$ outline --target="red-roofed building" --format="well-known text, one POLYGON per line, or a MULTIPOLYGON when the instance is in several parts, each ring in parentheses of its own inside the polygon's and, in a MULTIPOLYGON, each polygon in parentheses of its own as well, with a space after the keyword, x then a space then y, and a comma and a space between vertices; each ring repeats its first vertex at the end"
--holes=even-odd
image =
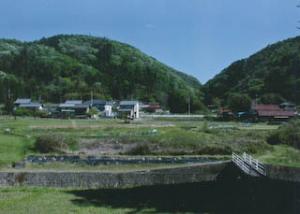
POLYGON ((140 107, 144 110, 144 111, 152 113, 161 111, 161 107, 159 103, 148 103, 150 104, 145 104, 140 107))
POLYGON ((288 119, 296 116, 297 115, 295 111, 291 110, 286 110, 282 108, 278 105, 268 104, 253 104, 252 106, 252 110, 256 112, 258 117, 261 118, 265 118, 284 119, 288 119))

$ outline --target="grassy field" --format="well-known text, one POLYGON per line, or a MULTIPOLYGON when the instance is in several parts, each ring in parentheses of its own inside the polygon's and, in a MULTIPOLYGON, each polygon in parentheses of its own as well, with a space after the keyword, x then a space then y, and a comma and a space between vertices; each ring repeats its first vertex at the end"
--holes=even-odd
POLYGON ((226 183, 222 182, 201 183, 170 185, 161 185, 119 189, 96 189, 84 190, 64 189, 42 188, 22 187, 4 188, 0 189, 0 213, 31 214, 46 214, 75 213, 90 214, 99 213, 103 214, 144 213, 202 213, 245 213, 246 208, 248 213, 293 213, 293 206, 295 199, 291 191, 295 186, 289 183, 271 182, 255 182, 251 181, 238 182, 234 181, 226 183), (248 206, 250 201, 255 206, 248 206), (276 189, 276 195, 272 190, 276 189))
POLYGON ((29 149, 32 144, 33 141, 23 137, 0 134, 0 166, 14 162, 23 159, 26 154, 29 153, 29 149))
MULTIPOLYGON (((44 135, 76 139, 79 145, 63 152, 69 154, 92 155, 100 155, 104 154, 113 155, 197 155, 217 157, 221 159, 230 158, 231 152, 249 152, 265 163, 300 167, 300 151, 286 145, 279 145, 273 146, 266 143, 266 139, 269 134, 278 128, 278 125, 269 125, 265 123, 254 124, 233 122, 215 122, 200 120, 177 120, 147 119, 127 124, 120 120, 60 120, 52 119, 14 118, 0 117, 0 170, 18 170, 11 167, 12 163, 21 160, 30 154, 40 154, 33 146, 37 138, 44 135)), ((210 203, 215 200, 216 195, 220 195, 219 203, 228 196, 221 196, 223 192, 212 193, 210 198, 205 195, 201 199, 204 204, 199 204, 199 191, 206 191, 208 195, 213 190, 218 190, 213 186, 197 186, 161 187, 145 187, 129 189, 111 190, 82 190, 22 187, 0 188, 0 213, 14 213, 18 214, 37 213, 114 213, 118 214, 125 213, 193 213, 200 210, 214 212, 214 208, 224 206, 228 203, 215 205, 210 203)), ((48 163, 43 165, 35 164, 27 164, 25 170, 65 170, 80 171, 84 170, 111 171, 125 171, 151 169, 166 167, 174 167, 180 165, 156 164, 105 165, 91 166, 67 163, 48 163)), ((246 204, 251 199, 245 199, 246 204)))
POLYGON ((255 124, 234 122, 216 122, 200 120, 178 120, 146 119, 126 124, 124 121, 115 119, 111 120, 106 119, 94 120, 72 120, 21 118, 0 117, 0 167, 7 167, 13 162, 19 161, 29 154, 39 154, 33 147, 36 138, 43 135, 58 136, 76 139, 78 146, 64 152, 72 154, 91 155, 101 155, 105 154, 110 155, 122 154, 133 155, 215 155, 227 157, 233 152, 241 153, 246 152, 253 154, 264 162, 287 165, 300 166, 299 151, 290 147, 280 146, 272 146, 266 143, 266 138, 270 132, 277 129, 279 125, 269 125, 265 123, 259 123, 255 124))
POLYGON ((274 146, 272 150, 266 151, 256 155, 257 158, 264 163, 268 163, 270 164, 287 166, 296 167, 300 167, 300 154, 299 150, 293 148, 285 145, 276 145, 278 146, 274 146))
MULTIPOLYGON (((21 214, 27 214, 29 213, 34 214, 47 213, 51 214, 72 213, 113 213, 117 214, 134 212, 137 209, 129 208, 116 208, 101 206, 94 206, 92 201, 86 200, 80 203, 76 203, 77 201, 84 200, 71 193, 71 191, 62 190, 46 188, 2 188, 0 191, 0 213, 21 214)), ((141 212, 145 211, 152 211, 145 209, 144 210, 140 210, 141 212)))

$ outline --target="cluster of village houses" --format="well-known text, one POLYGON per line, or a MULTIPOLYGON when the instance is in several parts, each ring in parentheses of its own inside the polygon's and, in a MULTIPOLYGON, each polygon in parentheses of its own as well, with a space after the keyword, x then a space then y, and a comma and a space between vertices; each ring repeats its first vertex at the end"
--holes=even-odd
POLYGON ((85 101, 79 100, 67 100, 63 103, 57 104, 43 104, 39 102, 34 102, 30 99, 18 98, 14 103, 14 110, 23 109, 34 111, 42 111, 47 113, 47 116, 55 118, 67 118, 71 117, 84 118, 88 116, 101 116, 111 118, 115 117, 119 117, 131 119, 138 119, 140 116, 140 110, 144 110, 150 112, 157 112, 161 111, 160 105, 156 103, 145 104, 138 101, 109 101, 94 99, 89 100, 85 101), (94 115, 90 115, 89 113, 93 109, 98 112, 94 115))
POLYGON ((272 104, 259 104, 255 101, 253 101, 251 105, 251 109, 249 111, 243 112, 233 112, 229 109, 221 108, 219 112, 219 116, 225 119, 229 119, 236 118, 241 119, 262 120, 286 120, 294 118, 300 115, 297 111, 297 109, 295 104, 289 102, 285 102, 278 105, 272 104))
MULTIPOLYGON (((138 101, 109 101, 94 99, 85 101, 79 100, 67 100, 63 103, 57 104, 43 104, 39 102, 34 102, 30 99, 21 98, 16 100, 14 103, 15 107, 14 110, 21 109, 25 109, 33 111, 41 111, 46 112, 48 117, 57 118, 68 118, 72 117, 81 118, 85 118, 89 116, 100 116, 110 118, 119 117, 131 119, 136 119, 140 118, 140 112, 145 112, 162 113, 161 106, 157 103, 150 103, 146 104, 138 101), (88 114, 93 110, 92 109, 97 110, 95 115, 88 114)), ((229 109, 221 108, 218 115, 221 118, 231 120, 231 119, 254 120, 287 120, 299 116, 296 107, 293 103, 285 102, 279 105, 269 104, 258 104, 253 100, 250 110, 245 112, 233 112, 229 109)))

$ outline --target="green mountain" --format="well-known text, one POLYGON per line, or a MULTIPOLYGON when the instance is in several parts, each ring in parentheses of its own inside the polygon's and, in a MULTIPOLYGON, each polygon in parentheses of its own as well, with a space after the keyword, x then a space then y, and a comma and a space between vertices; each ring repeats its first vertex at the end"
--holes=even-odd
POLYGON ((218 97, 225 104, 228 97, 232 94, 237 93, 249 95, 252 98, 257 98, 264 103, 274 103, 286 100, 300 104, 300 36, 270 45, 248 58, 237 61, 232 64, 205 84, 206 102, 209 103, 214 103, 218 97))
POLYGON ((187 108, 187 103, 190 96, 191 102, 191 110, 195 111, 203 108, 202 101, 203 95, 201 91, 202 86, 197 79, 176 70, 143 53, 139 50, 127 44, 122 43, 104 38, 80 35, 60 35, 31 42, 23 42, 4 39, 0 40, 0 102, 7 102, 19 97, 31 97, 34 99, 41 99, 46 102, 58 102, 72 98, 89 99, 92 90, 96 98, 115 99, 138 99, 143 101, 158 102, 164 107, 174 112, 186 112, 187 108))

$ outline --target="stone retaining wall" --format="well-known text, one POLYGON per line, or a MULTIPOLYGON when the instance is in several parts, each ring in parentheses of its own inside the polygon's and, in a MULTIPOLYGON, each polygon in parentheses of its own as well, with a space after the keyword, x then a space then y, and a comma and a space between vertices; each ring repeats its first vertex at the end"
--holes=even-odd
POLYGON ((40 164, 52 162, 60 162, 79 163, 91 165, 108 164, 129 164, 152 163, 164 163, 169 164, 192 163, 200 163, 216 161, 218 160, 214 158, 195 156, 185 156, 171 157, 163 156, 159 157, 155 156, 151 157, 151 156, 103 156, 96 157, 98 156, 92 156, 82 157, 78 155, 52 155, 38 156, 32 155, 25 158, 24 162, 32 163, 36 163, 40 164))
MULTIPOLYGON (((230 166, 230 161, 225 161, 221 162, 216 162, 196 164, 189 166, 141 171, 123 172, 110 172, 88 171, 73 172, 63 171, 24 171, 0 172, 0 186, 40 186, 66 188, 114 188, 166 184, 174 184, 200 182, 214 181, 224 172, 226 167, 230 166)), ((288 181, 293 182, 300 182, 300 168, 287 167, 281 166, 266 165, 267 173, 267 178, 274 180, 288 181)))
POLYGON ((57 187, 68 188, 66 187, 79 188, 108 188, 140 186, 162 184, 172 184, 187 183, 209 181, 214 181, 222 170, 224 169, 228 162, 215 162, 211 163, 199 164, 186 167, 182 167, 144 171, 122 172, 114 172, 108 173, 92 171, 80 172, 44 171, 45 172, 37 171, 28 171, 6 172, 0 172, 0 186, 18 186, 22 185, 27 186, 36 186, 57 187))
POLYGON ((300 168, 295 167, 279 166, 271 165, 267 164, 269 165, 265 165, 267 173, 267 177, 273 180, 278 180, 294 182, 300 182, 300 168))

